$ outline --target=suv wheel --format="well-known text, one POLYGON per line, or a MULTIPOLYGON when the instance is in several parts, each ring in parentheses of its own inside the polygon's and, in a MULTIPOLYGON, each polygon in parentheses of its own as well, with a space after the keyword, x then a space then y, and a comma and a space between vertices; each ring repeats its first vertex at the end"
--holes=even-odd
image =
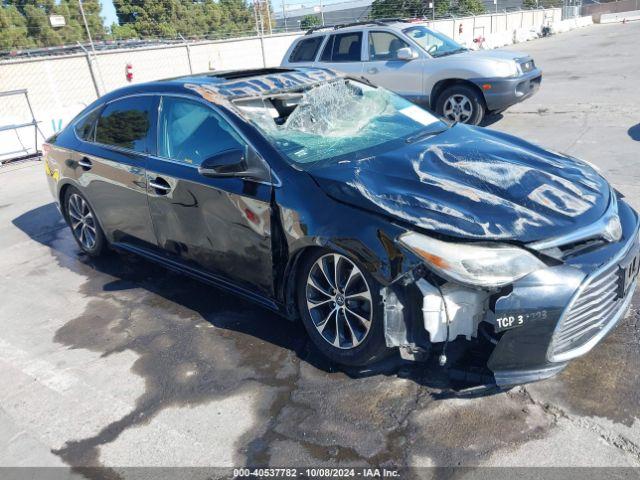
POLYGON ((436 112, 451 122, 463 123, 477 125, 482 121, 485 111, 484 101, 481 95, 474 89, 468 86, 462 85, 455 85, 444 90, 437 99, 436 106, 436 112))
POLYGON ((361 366, 371 364, 392 351, 386 347, 384 338, 382 305, 379 293, 380 286, 362 267, 342 254, 323 250, 307 258, 302 267, 298 288, 298 305, 304 325, 312 341, 321 352, 331 360, 337 363, 349 366, 361 366))
POLYGON ((103 232, 97 220, 95 213, 83 195, 75 187, 71 187, 65 192, 64 205, 64 211, 66 219, 72 231, 74 238, 83 252, 91 256, 99 256, 105 250, 106 240, 103 232))

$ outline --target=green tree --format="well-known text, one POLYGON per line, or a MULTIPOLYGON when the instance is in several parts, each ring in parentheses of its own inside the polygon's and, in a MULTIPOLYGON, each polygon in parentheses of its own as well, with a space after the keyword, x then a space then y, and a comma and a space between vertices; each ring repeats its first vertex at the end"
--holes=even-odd
POLYGON ((455 10, 455 13, 460 16, 471 15, 476 15, 485 13, 486 11, 484 3, 480 0, 458 0, 458 4, 455 10))
POLYGON ((33 40, 29 37, 27 27, 26 19, 15 6, 7 6, 0 8, 0 50, 7 50, 17 48, 26 48, 34 46, 33 40))
POLYGON ((129 24, 123 25, 118 25, 117 23, 113 23, 110 28, 111 38, 118 40, 124 40, 129 39, 138 38, 138 34, 136 30, 133 26, 129 24))
POLYGON ((220 0, 220 5, 222 12, 220 32, 227 34, 245 34, 255 31, 255 21, 252 13, 252 9, 249 8, 244 0, 220 0))
MULTIPOLYGON (((53 0, 5 0, 1 9, 3 21, 12 23, 7 29, 3 28, 0 35, 5 43, 11 43, 15 46, 55 46, 65 44, 75 43, 79 41, 84 42, 88 40, 77 0, 61 0, 57 2, 53 0), (65 19, 65 27, 52 27, 48 18, 52 15, 62 15, 65 19), (25 29, 27 38, 23 38, 25 29), (19 42, 24 45, 15 45, 19 42), (9 37, 13 40, 5 40, 9 37)), ((98 40, 104 38, 106 34, 100 12, 101 6, 98 0, 82 0, 88 25, 93 38, 98 40)))
POLYGON ((300 24, 300 29, 305 30, 321 25, 321 20, 315 15, 306 15, 301 19, 300 24))
POLYGON ((255 32, 255 22, 252 9, 248 6, 244 0, 203 0, 199 1, 185 0, 113 0, 119 22, 119 28, 111 28, 114 36, 120 35, 131 38, 134 30, 137 37, 163 37, 174 38, 180 35, 187 37, 198 37, 237 34, 246 34, 250 32, 255 32), (127 30, 121 30, 126 26, 127 30))

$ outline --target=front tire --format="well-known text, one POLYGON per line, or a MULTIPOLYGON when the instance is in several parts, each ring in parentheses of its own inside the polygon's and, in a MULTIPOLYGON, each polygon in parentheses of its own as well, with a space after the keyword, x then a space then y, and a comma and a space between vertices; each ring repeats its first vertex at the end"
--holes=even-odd
POLYGON ((348 366, 361 366, 368 365, 384 357, 392 351, 385 346, 382 302, 379 294, 380 286, 363 267, 356 262, 339 253, 323 250, 307 257, 302 266, 298 281, 297 296, 298 306, 303 323, 312 341, 319 350, 333 362, 348 366))
POLYGON ((444 90, 439 96, 436 103, 436 112, 451 122, 455 122, 475 125, 479 125, 484 118, 486 107, 481 94, 473 88, 466 85, 454 85, 444 90))
POLYGON ((69 187, 65 193, 64 198, 64 208, 65 218, 72 231, 74 238, 83 252, 90 256, 95 257, 100 256, 106 249, 106 239, 95 213, 84 196, 74 187, 69 187))

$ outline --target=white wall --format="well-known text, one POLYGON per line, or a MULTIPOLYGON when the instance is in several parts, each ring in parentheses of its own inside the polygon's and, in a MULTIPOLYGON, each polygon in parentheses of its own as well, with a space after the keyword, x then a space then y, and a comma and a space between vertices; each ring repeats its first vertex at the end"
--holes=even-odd
MULTIPOLYGON (((101 95, 128 84, 125 75, 126 64, 132 64, 134 83, 191 74, 189 60, 193 74, 219 70, 256 68, 278 65, 289 46, 302 32, 272 35, 261 39, 256 37, 196 43, 186 45, 177 45, 99 52, 92 61, 94 76, 92 77, 88 58, 83 54, 43 58, 0 61, 0 91, 27 89, 41 132, 40 141, 57 131, 85 106, 101 95)), ((540 29, 542 25, 560 24, 561 9, 542 10, 502 13, 426 22, 434 28, 472 48, 480 46, 472 40, 482 36, 485 40, 483 49, 513 43, 518 29, 540 29)), ((22 148, 33 151, 34 143, 33 129, 0 132, 0 160, 7 158, 7 152, 14 152, 22 148)), ((28 107, 22 98, 0 97, 0 126, 30 121, 28 107)))

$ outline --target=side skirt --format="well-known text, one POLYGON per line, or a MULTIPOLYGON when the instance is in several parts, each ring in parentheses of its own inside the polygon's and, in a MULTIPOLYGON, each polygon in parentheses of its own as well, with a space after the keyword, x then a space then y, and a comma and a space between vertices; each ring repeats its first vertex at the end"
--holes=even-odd
POLYGON ((159 264, 172 271, 189 276, 202 282, 224 290, 258 304, 284 316, 283 307, 272 299, 251 291, 227 280, 221 277, 190 266, 146 249, 126 243, 118 242, 110 244, 114 248, 129 252, 140 256, 159 264))

